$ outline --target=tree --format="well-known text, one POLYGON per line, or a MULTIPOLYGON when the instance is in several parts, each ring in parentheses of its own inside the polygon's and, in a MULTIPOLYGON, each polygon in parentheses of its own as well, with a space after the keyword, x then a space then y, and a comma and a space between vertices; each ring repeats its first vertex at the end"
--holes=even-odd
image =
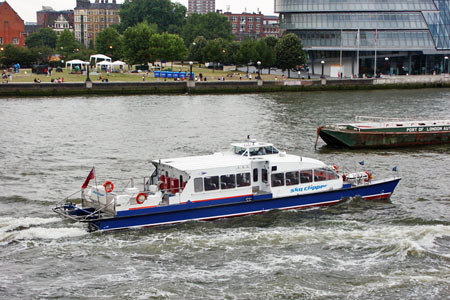
POLYGON ((60 54, 66 57, 68 57, 73 54, 80 51, 80 50, 83 46, 77 41, 73 33, 66 29, 59 35, 56 45, 56 51, 60 54))
POLYGON ((254 60, 257 55, 256 48, 256 40, 252 39, 249 39, 242 42, 241 45, 239 53, 239 62, 247 65, 247 72, 249 72, 249 68, 248 67, 250 63, 255 62, 254 60))
POLYGON ((28 48, 47 47, 52 48, 50 49, 55 49, 58 36, 57 36, 56 32, 49 28, 43 28, 27 37, 25 43, 25 44, 28 48))
POLYGON ((268 72, 270 75, 271 69, 271 68, 276 66, 277 61, 276 60, 276 53, 275 48, 278 42, 278 38, 272 36, 268 36, 263 39, 263 40, 267 45, 270 51, 265 53, 263 59, 262 57, 262 62, 263 68, 268 68, 268 72))
POLYGON ((226 54, 226 49, 227 45, 225 41, 225 40, 218 38, 213 40, 208 41, 204 49, 204 56, 206 61, 213 62, 214 66, 213 71, 214 71, 216 63, 223 62, 226 54))
POLYGON ((182 38, 175 34, 164 33, 162 34, 152 34, 150 41, 150 52, 152 56, 153 60, 158 59, 162 61, 172 61, 172 69, 173 67, 173 60, 184 60, 188 52, 186 47, 182 38))
POLYGON ((33 54, 28 48, 24 47, 20 47, 10 44, 6 44, 2 52, 1 63, 5 66, 11 66, 14 64, 18 63, 22 66, 30 66, 38 60, 34 52, 33 54))
POLYGON ((126 60, 129 64, 145 64, 152 60, 152 56, 150 50, 150 42, 152 35, 157 33, 157 29, 155 24, 149 25, 148 23, 144 22, 128 28, 124 33, 123 38, 123 55, 126 60))
POLYGON ((205 37, 208 40, 212 40, 217 38, 221 38, 225 40, 232 40, 233 38, 231 24, 226 17, 216 13, 209 13, 205 14, 193 14, 187 18, 186 25, 182 28, 181 35, 188 47, 193 42, 196 37, 201 36, 205 37))
POLYGON ((296 68, 297 66, 305 64, 306 60, 306 54, 303 48, 301 40, 297 35, 291 33, 287 34, 280 39, 275 47, 277 60, 277 66, 283 70, 288 70, 288 77, 290 77, 290 70, 296 68))
POLYGON ((189 49, 189 59, 194 60, 199 62, 199 68, 201 64, 201 63, 205 63, 204 50, 205 47, 207 43, 207 41, 203 36, 199 36, 194 39, 194 41, 190 44, 189 49))
POLYGON ((186 7, 178 3, 173 3, 169 0, 125 0, 121 7, 120 13, 121 21, 121 32, 123 32, 129 27, 135 26, 139 23, 146 22, 149 24, 156 24, 158 28, 159 32, 163 32, 178 33, 184 25, 186 21, 186 15, 187 11, 186 7))
POLYGON ((239 56, 240 46, 240 45, 238 42, 234 41, 228 43, 227 44, 225 51, 226 50, 224 57, 223 63, 226 64, 232 64, 236 65, 238 64, 240 55, 239 56))
POLYGON ((270 68, 276 65, 276 54, 274 49, 271 49, 264 39, 260 40, 255 43, 255 49, 256 55, 253 60, 253 62, 261 61, 261 67, 264 68, 268 68, 269 70, 269 75, 270 73, 270 68))
POLYGON ((96 38, 95 47, 98 53, 101 53, 110 56, 115 60, 121 59, 122 55, 122 39, 118 31, 114 28, 110 27, 100 32, 96 38))
POLYGON ((263 39, 266 43, 271 49, 275 49, 275 47, 278 41, 278 38, 277 38, 273 36, 268 36, 263 39))

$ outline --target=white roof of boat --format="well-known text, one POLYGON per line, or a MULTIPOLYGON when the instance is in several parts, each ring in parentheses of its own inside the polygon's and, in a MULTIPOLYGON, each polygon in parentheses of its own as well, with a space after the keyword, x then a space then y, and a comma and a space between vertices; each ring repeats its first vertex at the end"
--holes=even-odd
POLYGON ((239 155, 229 152, 217 153, 210 155, 186 157, 178 158, 155 160, 152 162, 167 165, 182 171, 186 171, 205 170, 215 168, 222 168, 244 166, 248 166, 251 160, 258 160, 269 161, 273 164, 282 163, 300 163, 311 166, 316 166, 321 167, 326 165, 322 162, 315 159, 286 154, 285 153, 264 155, 250 157, 239 155))

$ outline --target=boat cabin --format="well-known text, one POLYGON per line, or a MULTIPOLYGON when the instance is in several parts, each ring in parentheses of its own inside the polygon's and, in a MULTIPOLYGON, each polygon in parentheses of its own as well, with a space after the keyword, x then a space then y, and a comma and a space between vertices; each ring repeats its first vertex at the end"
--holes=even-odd
POLYGON ((287 154, 279 150, 271 144, 252 141, 246 143, 238 143, 232 144, 232 150, 228 152, 222 152, 209 155, 157 160, 152 162, 156 169, 146 187, 146 191, 155 190, 154 186, 161 192, 162 198, 160 202, 152 205, 169 205, 201 202, 215 200, 240 201, 244 199, 251 200, 254 196, 284 197, 342 188, 343 183, 342 179, 334 170, 318 160, 287 154))

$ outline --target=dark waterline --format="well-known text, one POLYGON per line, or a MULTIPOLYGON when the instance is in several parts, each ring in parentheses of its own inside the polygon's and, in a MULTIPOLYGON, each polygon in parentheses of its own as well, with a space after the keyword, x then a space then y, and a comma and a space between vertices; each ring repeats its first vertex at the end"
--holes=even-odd
POLYGON ((353 120, 356 115, 395 117, 450 117, 450 89, 423 90, 297 93, 285 94, 202 96, 63 97, 56 98, 0 99, 0 248, 0 299, 357 299, 445 299, 450 293, 450 147, 446 145, 416 148, 354 151, 328 148, 321 140, 315 152, 316 126, 353 120), (83 226, 62 220, 51 212, 52 207, 70 193, 78 190, 91 167, 95 164, 99 183, 111 179, 118 183, 131 177, 138 179, 148 175, 151 159, 210 153, 227 149, 230 143, 244 140, 249 134, 258 140, 271 142, 287 152, 315 158, 351 170, 357 170, 362 159, 377 177, 391 176, 393 167, 397 166, 403 179, 389 202, 371 202, 355 199, 330 208, 303 211, 271 212, 263 215, 208 222, 190 222, 185 224, 147 229, 88 234, 83 226))

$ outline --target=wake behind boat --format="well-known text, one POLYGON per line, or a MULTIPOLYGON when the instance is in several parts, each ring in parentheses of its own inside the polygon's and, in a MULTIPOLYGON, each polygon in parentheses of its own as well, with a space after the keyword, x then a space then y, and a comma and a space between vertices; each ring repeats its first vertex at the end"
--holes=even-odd
POLYGON ((149 178, 145 178, 141 187, 134 186, 134 181, 130 180, 121 191, 116 190, 113 182, 108 181, 103 185, 90 184, 96 175, 93 168, 81 189, 81 204, 74 204, 73 199, 67 198, 53 209, 56 213, 76 221, 88 223, 90 230, 110 230, 124 228, 170 224, 194 220, 209 220, 263 213, 275 209, 299 209, 336 204, 344 199, 359 196, 368 200, 389 198, 400 180, 398 176, 386 179, 373 180, 373 176, 368 170, 346 174, 337 171, 337 167, 331 167, 318 160, 284 153, 269 143, 260 143, 253 140, 246 143, 232 143, 232 151, 210 155, 154 160, 152 163, 155 169, 149 178))
POLYGON ((317 131, 317 137, 321 137, 329 146, 356 148, 379 148, 404 147, 421 145, 442 144, 450 143, 450 120, 404 120, 398 119, 382 120, 382 118, 366 117, 357 117, 356 122, 332 125, 320 126, 317 131))

